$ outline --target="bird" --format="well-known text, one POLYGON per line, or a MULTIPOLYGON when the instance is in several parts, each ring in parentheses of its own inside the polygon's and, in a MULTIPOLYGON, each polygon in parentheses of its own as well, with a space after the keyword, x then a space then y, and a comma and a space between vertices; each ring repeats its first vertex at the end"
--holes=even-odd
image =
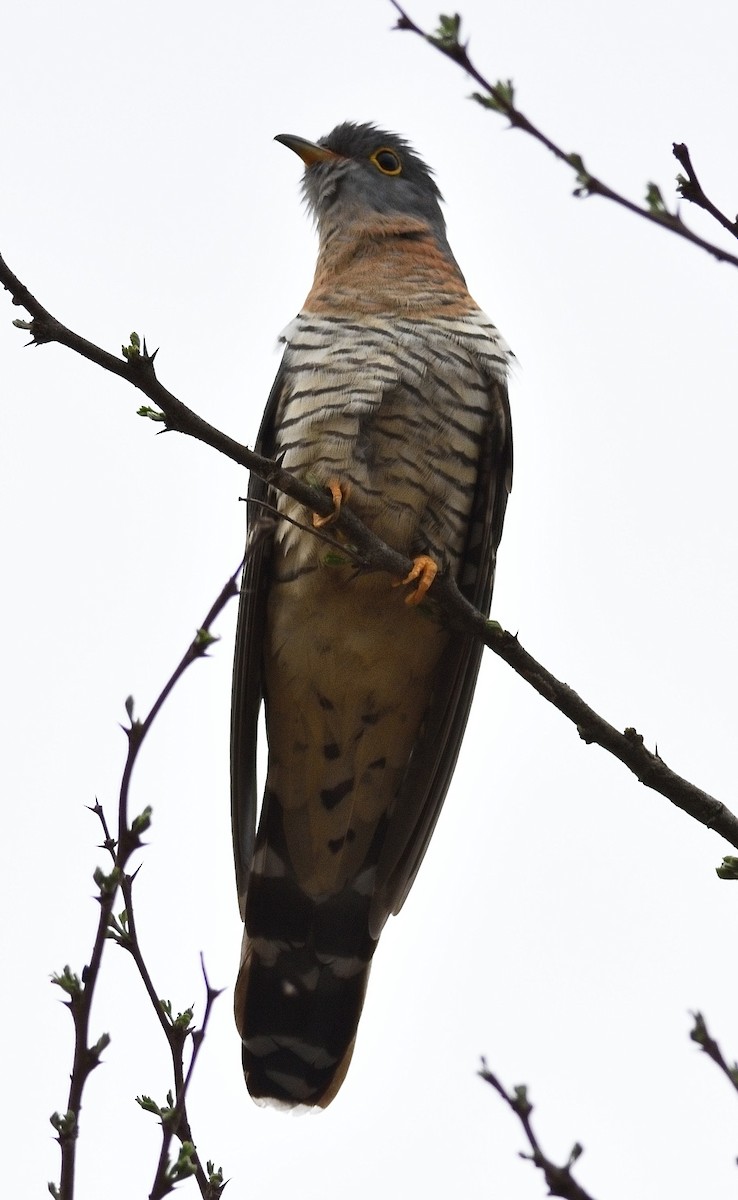
POLYGON ((371 125, 344 121, 317 142, 286 134, 275 137, 304 163, 303 193, 317 227, 319 245, 314 280, 300 312, 281 334, 284 351, 254 448, 332 498, 333 516, 320 518, 252 474, 248 499, 249 546, 242 579, 233 679, 231 744, 232 812, 237 885, 244 935, 234 1001, 246 1086, 256 1102, 283 1108, 324 1108, 335 1098, 350 1064, 374 951, 386 919, 400 910, 416 876, 451 781, 468 717, 482 653, 482 642, 452 628, 433 598, 433 578, 439 570, 454 579, 464 596, 486 615, 490 609, 496 559, 512 477, 512 434, 507 382, 513 353, 471 295, 449 245, 434 174, 404 138, 371 125), (329 527, 345 505, 414 567, 402 580, 357 568, 329 527), (263 703, 269 756, 257 832, 257 726, 263 703))

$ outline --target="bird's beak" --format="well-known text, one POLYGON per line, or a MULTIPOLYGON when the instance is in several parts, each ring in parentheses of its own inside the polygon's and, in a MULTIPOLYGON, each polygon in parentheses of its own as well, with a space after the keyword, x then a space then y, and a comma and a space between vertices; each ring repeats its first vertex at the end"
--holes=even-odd
POLYGON ((341 156, 326 148, 301 137, 287 134, 276 135, 275 140, 286 146, 297 154, 308 168, 313 164, 337 159, 341 156))

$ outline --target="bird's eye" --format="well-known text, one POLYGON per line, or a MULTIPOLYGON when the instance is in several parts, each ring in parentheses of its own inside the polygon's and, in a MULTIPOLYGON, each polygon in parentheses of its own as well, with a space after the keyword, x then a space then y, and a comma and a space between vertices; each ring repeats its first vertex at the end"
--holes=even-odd
POLYGON ((398 156, 393 150, 385 147, 381 147, 370 156, 370 160, 384 175, 396 176, 400 174, 402 170, 402 165, 398 156))

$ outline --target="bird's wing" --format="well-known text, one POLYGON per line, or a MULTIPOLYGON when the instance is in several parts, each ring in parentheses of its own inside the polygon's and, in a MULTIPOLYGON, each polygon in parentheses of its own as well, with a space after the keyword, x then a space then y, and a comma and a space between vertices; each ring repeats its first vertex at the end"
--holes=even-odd
MULTIPOLYGON (((246 558, 242 578, 235 648, 232 691, 231 730, 231 806, 236 878, 240 910, 243 917, 248 882, 254 849, 257 803, 256 757, 258 719, 263 697, 263 647, 269 572, 273 538, 269 514, 260 506, 269 500, 269 487, 263 480, 252 474, 249 481, 247 521, 248 534, 246 558)), ((281 364, 270 393, 255 445, 255 451, 267 457, 274 457, 274 431, 275 417, 284 386, 285 372, 281 364)))
MULTIPOLYGON (((414 749, 397 796, 377 866, 376 888, 370 912, 370 933, 376 938, 389 914, 400 912, 426 851, 454 771, 472 701, 483 648, 480 639, 453 632, 436 670, 436 682, 419 739, 414 749)), ((467 599, 485 614, 489 612, 493 589, 497 550, 501 537, 507 500, 512 484, 512 441, 509 403, 506 385, 497 379, 490 381, 491 416, 480 452, 479 467, 467 541, 458 577, 460 589, 467 599)))

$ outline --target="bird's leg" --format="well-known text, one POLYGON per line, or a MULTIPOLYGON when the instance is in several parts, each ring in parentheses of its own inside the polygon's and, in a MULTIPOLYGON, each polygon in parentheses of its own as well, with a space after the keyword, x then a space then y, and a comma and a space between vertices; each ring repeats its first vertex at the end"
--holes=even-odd
POLYGON ((413 558, 413 567, 404 579, 395 582, 392 586, 397 587, 409 584, 418 581, 417 586, 405 599, 405 603, 413 606, 421 603, 438 573, 439 567, 435 560, 426 555, 420 555, 413 558))
POLYGON ((326 484, 326 490, 330 492, 333 501, 334 511, 325 517, 314 512, 312 519, 313 526, 316 528, 322 528, 333 523, 339 515, 342 503, 347 500, 350 492, 350 483, 343 482, 336 478, 331 478, 326 484))

